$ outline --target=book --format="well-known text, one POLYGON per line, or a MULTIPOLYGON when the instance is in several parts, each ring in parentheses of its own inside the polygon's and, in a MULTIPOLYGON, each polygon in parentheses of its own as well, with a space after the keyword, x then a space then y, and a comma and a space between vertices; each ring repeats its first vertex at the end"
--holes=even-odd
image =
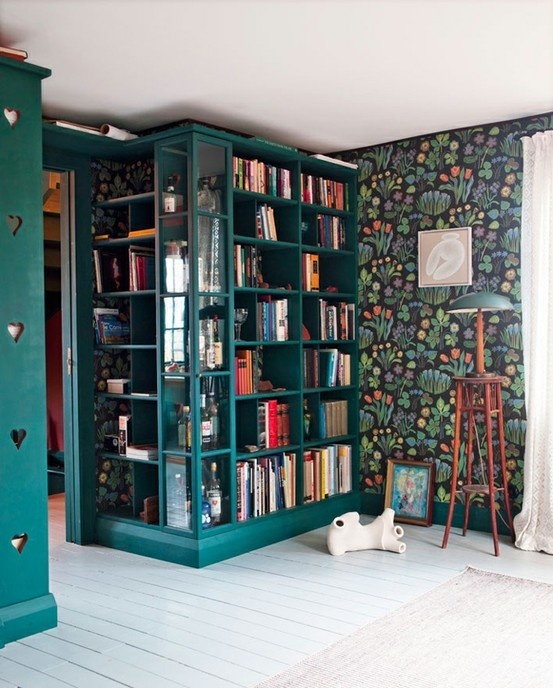
POLYGON ((25 61, 28 57, 28 53, 24 50, 0 45, 0 56, 6 57, 20 61, 25 61))
POLYGON ((130 434, 131 424, 131 415, 120 415, 118 423, 118 434, 119 440, 118 449, 120 455, 126 455, 127 446, 130 441, 131 433, 130 434))
POLYGON ((148 460, 157 460, 158 456, 158 444, 139 444, 137 445, 127 445, 126 450, 126 454, 127 458, 141 459, 148 460))
POLYGON ((119 249, 113 248, 99 250, 100 276, 100 281, 102 288, 102 292, 112 292, 127 291, 129 287, 128 255, 124 249, 119 249))

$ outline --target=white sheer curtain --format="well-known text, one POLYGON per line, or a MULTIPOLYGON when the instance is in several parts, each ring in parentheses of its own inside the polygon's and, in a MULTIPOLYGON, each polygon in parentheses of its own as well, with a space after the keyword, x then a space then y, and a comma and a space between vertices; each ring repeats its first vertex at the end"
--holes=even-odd
POLYGON ((544 551, 553 555, 553 294, 553 130, 523 138, 524 163, 523 178, 521 265, 522 308, 527 420, 526 443, 524 465, 524 490, 522 511, 515 519, 516 546, 526 550, 544 551))

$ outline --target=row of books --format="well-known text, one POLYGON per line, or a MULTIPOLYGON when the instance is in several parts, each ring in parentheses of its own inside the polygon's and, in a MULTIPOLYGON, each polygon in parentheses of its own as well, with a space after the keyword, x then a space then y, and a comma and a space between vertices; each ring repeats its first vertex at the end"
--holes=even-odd
POLYGON ((234 366, 235 376, 235 394, 238 395, 252 394, 257 392, 256 382, 257 372, 257 357, 256 352, 250 349, 237 349, 235 352, 234 366))
POLYGON ((312 448, 303 452, 303 473, 304 491, 303 498, 305 503, 319 501, 333 495, 346 493, 352 490, 352 475, 351 471, 352 447, 348 444, 331 444, 324 446, 312 448))
POLYGON ((274 208, 265 204, 260 204, 256 212, 256 229, 257 237, 261 239, 277 241, 278 240, 274 208))
POLYGON ((347 400, 321 400, 319 410, 319 436, 322 438, 329 438, 336 437, 348 434, 348 404, 347 400))
POLYGON ((238 189, 287 198, 291 198, 291 171, 287 169, 274 166, 255 159, 251 160, 233 156, 233 186, 238 189))
POLYGON ((351 384, 351 355, 340 351, 335 348, 324 349, 304 348, 303 353, 303 387, 310 388, 344 386, 351 384))
POLYGON ((317 214, 317 233, 319 246, 334 249, 344 249, 346 245, 346 235, 345 222, 344 218, 323 214, 317 214))
POLYGON ((339 182, 308 174, 302 172, 301 177, 301 191, 302 195, 301 200, 306 203, 315 204, 334 209, 345 210, 349 207, 346 199, 347 188, 343 182, 339 182))
POLYGON ((296 506, 296 454, 292 452, 286 452, 277 455, 250 459, 236 463, 237 519, 240 522, 282 509, 296 506))
POLYGON ((258 430, 257 445, 260 449, 280 447, 290 445, 290 421, 289 404, 285 402, 280 402, 275 399, 258 401, 258 430))
POLYGON ((288 299, 273 299, 269 294, 268 296, 259 297, 257 305, 258 339, 261 341, 288 341, 288 299))
POLYGON ((327 341, 347 340, 355 338, 355 304, 341 301, 337 304, 323 299, 319 299, 319 323, 320 339, 327 341))
POLYGON ((319 265, 319 257, 317 254, 309 253, 302 253, 302 289, 305 291, 319 291, 320 284, 319 265))
POLYGON ((93 253, 95 280, 97 293, 101 293, 125 291, 136 291, 148 289, 155 289, 155 256, 153 248, 133 245, 127 248, 94 249, 93 253))
POLYGON ((94 319, 94 330, 96 344, 105 345, 128 344, 130 340, 130 328, 128 320, 125 314, 120 313, 119 308, 102 308, 98 307, 93 309, 94 319))
POLYGON ((258 275, 262 275, 261 266, 262 257, 256 246, 237 244, 234 247, 234 284, 238 287, 256 287, 258 284, 258 275))

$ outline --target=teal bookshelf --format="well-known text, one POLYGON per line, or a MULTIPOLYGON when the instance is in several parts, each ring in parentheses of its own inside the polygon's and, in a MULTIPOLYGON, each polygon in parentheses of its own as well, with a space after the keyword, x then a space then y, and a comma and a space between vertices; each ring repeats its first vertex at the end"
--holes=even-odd
POLYGON ((86 135, 47 130, 54 160, 69 150, 94 171, 103 166, 110 175, 134 179, 141 170, 144 182, 120 194, 118 185, 95 186, 89 199, 96 239, 91 240, 91 273, 94 279, 100 253, 116 249, 124 256, 131 246, 151 247, 155 256, 155 286, 137 290, 125 282, 118 290, 91 290, 88 323, 96 307, 118 308, 129 323, 129 338, 123 343, 97 343, 90 354, 95 383, 90 404, 95 410, 96 424, 84 431, 80 454, 89 476, 80 498, 85 502, 93 489, 96 507, 85 518, 94 541, 107 546, 196 567, 200 567, 329 523, 336 515, 359 508, 358 407, 356 321, 356 172, 350 168, 316 159, 289 148, 194 124, 156 133, 127 142, 102 141, 98 158, 86 135), (105 433, 123 412, 132 416, 131 444, 157 443, 156 459, 130 459, 104 448, 105 433), (333 381, 318 377, 305 386, 305 364, 311 358, 336 360, 333 381), (102 383, 106 376, 130 379, 126 394, 109 394, 102 383), (308 264, 319 279, 305 283, 306 254, 317 257, 308 264), (312 413, 311 433, 305 434, 304 406, 312 413), (238 336, 234 315, 247 312, 238 336), (240 388, 243 374, 249 377, 247 392, 240 388), (211 483, 214 468, 219 487, 211 483))

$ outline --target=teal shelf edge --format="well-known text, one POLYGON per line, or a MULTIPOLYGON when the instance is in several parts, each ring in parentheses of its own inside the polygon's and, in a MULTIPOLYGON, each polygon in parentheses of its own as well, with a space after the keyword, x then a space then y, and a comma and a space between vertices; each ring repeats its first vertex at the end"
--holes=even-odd
POLYGON ((260 400, 273 398, 278 397, 295 396, 300 394, 300 390, 291 390, 280 389, 261 393, 244 394, 240 395, 234 395, 237 402, 244 400, 252 400, 258 399, 260 400))
POLYGON ((333 348, 337 346, 347 346, 356 345, 356 340, 350 340, 352 339, 344 340, 320 340, 311 339, 307 340, 302 340, 303 346, 314 345, 335 345, 333 348))
POLYGON ((243 235, 234 235, 234 244, 246 244, 259 246, 268 250, 297 249, 299 245, 298 243, 278 240, 271 240, 255 237, 251 237, 243 235))
POLYGON ((312 213, 319 213, 323 214, 339 216, 344 217, 353 216, 353 211, 346 209, 347 210, 342 210, 314 204, 302 202, 301 205, 302 212, 304 211, 308 211, 312 213))
POLYGON ((331 299, 337 299, 350 301, 354 301, 356 298, 356 294, 352 292, 339 292, 317 291, 302 291, 302 296, 312 298, 321 298, 326 300, 331 299))
POLYGON ((332 437, 319 438, 315 438, 310 440, 305 440, 303 444, 303 449, 309 449, 315 447, 333 444, 342 444, 353 443, 357 436, 350 434, 347 435, 344 435, 332 437))
POLYGON ((155 344, 139 344, 121 343, 119 344, 95 344, 95 348, 101 350, 115 350, 119 349, 140 350, 156 350, 157 348, 155 344))
POLYGON ((129 298, 149 296, 155 296, 156 292, 155 290, 138 290, 134 291, 126 291, 106 292, 96 293, 94 298, 129 298))
POLYGON ((145 464, 154 466, 158 466, 159 462, 156 458, 155 460, 149 459, 144 459, 129 457, 115 453, 106 451, 98 451, 97 454, 100 457, 112 460, 117 460, 134 463, 145 464))
POLYGON ((290 199, 279 196, 275 196, 256 192, 239 189, 233 187, 233 191, 236 202, 251 200, 258 200, 274 206, 283 206, 287 205, 291 206, 298 205, 297 199, 290 199))
MULTIPOLYGON (((186 211, 182 211, 173 213, 165 213, 158 216, 161 221, 167 220, 173 218, 185 218, 189 215, 189 211, 185 210, 186 211)), ((166 232, 167 228, 161 228, 166 232)))
POLYGON ((236 294, 236 292, 243 293, 256 293, 262 295, 275 295, 287 297, 288 296, 294 296, 299 294, 299 290, 293 289, 271 288, 247 287, 236 287, 235 285, 234 290, 236 294))
POLYGON ((295 345, 299 344, 299 340, 255 340, 249 341, 239 340, 235 340, 234 343, 235 349, 238 348, 257 347, 261 346, 274 345, 284 345, 288 346, 295 345))
POLYGON ((153 202, 155 199, 155 191, 138 194, 124 196, 103 201, 97 201, 92 204, 92 208, 106 208, 138 203, 153 202))
POLYGON ((311 253, 315 253, 320 255, 324 255, 341 256, 349 258, 353 258, 355 254, 354 250, 344 249, 335 249, 328 247, 321 246, 302 243, 301 248, 302 252, 311 253))
POLYGON ((155 240, 156 233, 146 235, 132 236, 98 239, 93 240, 92 248, 102 248, 118 246, 128 246, 132 244, 144 244, 153 243, 155 240))
POLYGON ((244 461, 244 460, 268 456, 276 454, 287 452, 299 451, 301 448, 299 444, 288 445, 261 449, 255 452, 236 452, 236 461, 244 461))
POLYGON ((305 387, 303 390, 304 394, 308 394, 323 393, 341 391, 348 391, 356 388, 355 386, 350 384, 351 385, 344 385, 324 386, 309 388, 305 387))
POLYGON ((126 394, 103 392, 97 392, 97 397, 103 397, 136 401, 151 401, 158 402, 158 394, 148 394, 132 393, 126 394))

